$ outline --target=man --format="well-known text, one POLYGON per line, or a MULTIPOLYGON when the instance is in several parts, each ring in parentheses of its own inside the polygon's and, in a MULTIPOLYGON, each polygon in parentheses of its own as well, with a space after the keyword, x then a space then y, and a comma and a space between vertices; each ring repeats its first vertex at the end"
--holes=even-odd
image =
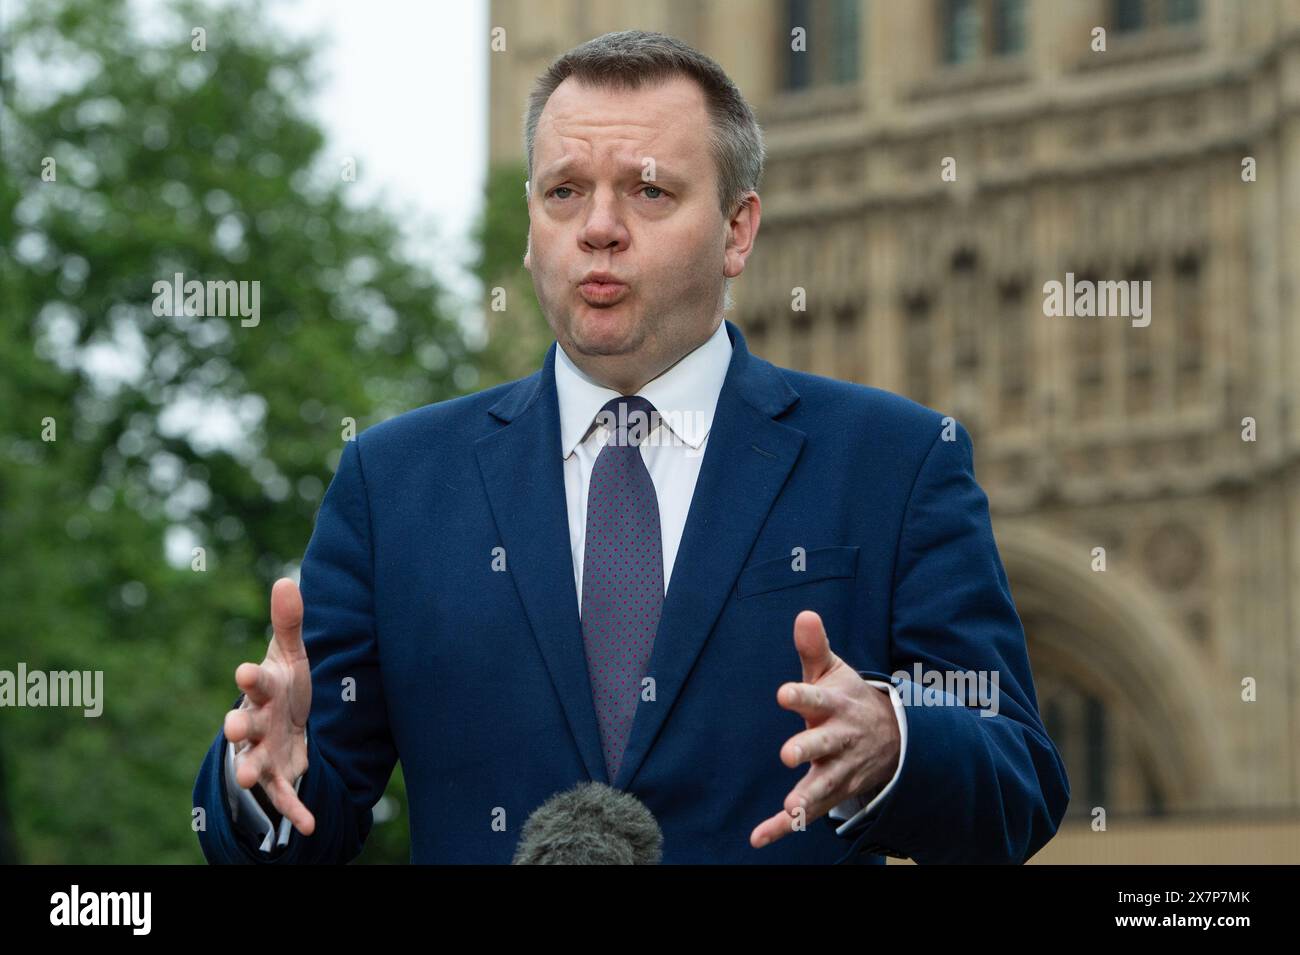
POLYGON ((1023 862, 1054 835, 1069 798, 1065 769, 1040 720, 1021 627, 972 468, 971 440, 962 425, 892 393, 776 367, 749 352, 739 328, 723 318, 728 282, 742 272, 759 230, 763 142, 751 109, 714 61, 664 35, 632 31, 600 37, 557 59, 533 90, 525 129, 530 227, 525 263, 556 341, 533 376, 417 410, 370 428, 346 446, 301 566, 301 589, 279 580, 271 596, 274 637, 263 664, 242 663, 234 675, 244 694, 205 758, 193 794, 210 822, 199 840, 210 862, 347 862, 359 853, 396 760, 404 764, 414 862, 510 862, 526 817, 551 796, 591 779, 637 795, 662 826, 664 862, 883 863, 882 852, 926 862, 1023 862), (946 686, 917 693, 916 672, 991 676, 996 697, 980 701, 946 686))

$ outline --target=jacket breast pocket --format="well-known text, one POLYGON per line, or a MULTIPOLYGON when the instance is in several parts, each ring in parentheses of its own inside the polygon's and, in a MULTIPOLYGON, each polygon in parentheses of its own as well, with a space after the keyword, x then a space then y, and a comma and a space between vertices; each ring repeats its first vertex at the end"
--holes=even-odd
POLYGON ((831 578, 847 578, 856 576, 859 546, 827 546, 806 550, 802 569, 797 569, 794 554, 749 564, 740 572, 735 593, 741 598, 793 586, 831 578))

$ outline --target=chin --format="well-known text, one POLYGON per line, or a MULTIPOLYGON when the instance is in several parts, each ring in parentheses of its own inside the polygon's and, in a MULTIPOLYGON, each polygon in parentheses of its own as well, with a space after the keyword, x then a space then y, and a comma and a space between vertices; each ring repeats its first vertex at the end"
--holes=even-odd
POLYGON ((606 309, 594 309, 584 305, 574 318, 572 338, 583 351, 595 353, 617 353, 625 350, 633 338, 636 330, 635 319, 618 307, 606 309))

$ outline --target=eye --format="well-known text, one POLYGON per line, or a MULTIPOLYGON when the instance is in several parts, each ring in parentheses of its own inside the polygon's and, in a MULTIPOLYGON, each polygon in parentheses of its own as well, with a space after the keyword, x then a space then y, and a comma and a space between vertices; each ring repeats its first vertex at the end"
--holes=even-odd
POLYGON ((648 190, 654 190, 661 195, 659 196, 648 196, 648 198, 657 199, 661 196, 665 196, 667 195, 662 188, 652 185, 648 185, 641 191, 644 196, 648 190))
MULTIPOLYGON (((559 186, 551 190, 548 194, 550 196, 556 196, 556 192, 557 193, 562 190, 568 191, 572 191, 570 187, 563 186, 559 186)), ((564 198, 562 197, 556 197, 559 198, 564 198)))

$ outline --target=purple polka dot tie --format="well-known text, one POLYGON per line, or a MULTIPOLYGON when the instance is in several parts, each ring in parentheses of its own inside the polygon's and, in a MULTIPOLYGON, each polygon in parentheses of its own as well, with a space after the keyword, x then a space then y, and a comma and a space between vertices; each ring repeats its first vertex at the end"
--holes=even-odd
POLYGON ((656 492, 639 447, 659 420, 651 402, 639 396, 623 396, 605 403, 597 418, 611 430, 609 441, 597 456, 591 476, 587 503, 581 603, 581 620, 586 656, 607 770, 611 784, 617 775, 632 725, 662 611, 664 584, 660 515, 656 492))

